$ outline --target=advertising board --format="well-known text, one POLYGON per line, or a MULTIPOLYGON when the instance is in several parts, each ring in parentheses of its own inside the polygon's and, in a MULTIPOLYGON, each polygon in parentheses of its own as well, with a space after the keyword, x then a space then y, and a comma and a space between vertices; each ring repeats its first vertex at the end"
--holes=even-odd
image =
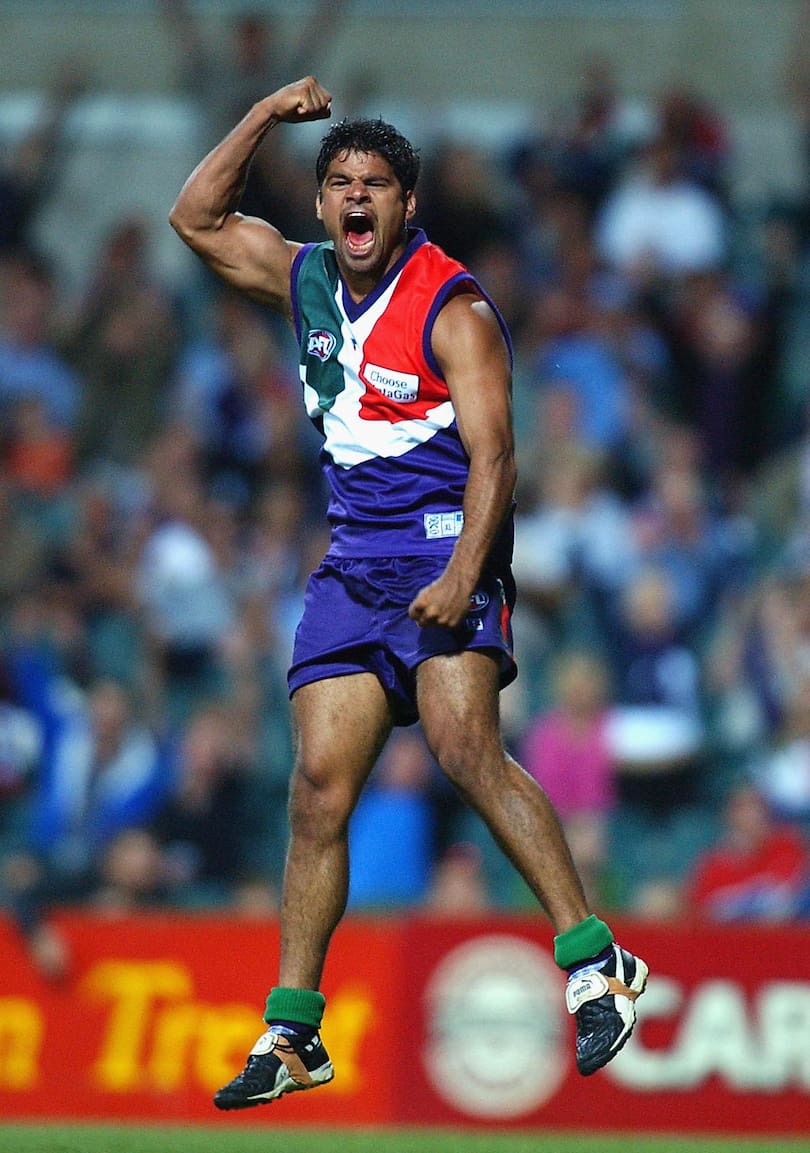
MULTIPOLYGON (((502 917, 472 922, 412 918, 345 921, 336 934, 323 985, 328 1000, 323 1035, 337 1071, 332 1084, 241 1115, 241 1122, 350 1126, 381 1124, 629 1131, 808 1134, 810 1122, 810 928, 694 927, 627 923, 617 926, 617 935, 649 961, 651 976, 633 1039, 608 1067, 589 1078, 578 1076, 573 1061, 574 1022, 563 1005, 564 976, 553 963, 551 930, 541 918, 502 917)), ((203 916, 148 915, 119 919, 65 912, 58 922, 70 944, 74 964, 66 981, 54 985, 35 972, 12 925, 0 919, 0 1113, 7 1119, 44 1118, 169 1120, 227 1125, 230 1116, 214 1110, 210 1096, 242 1066, 245 1055, 262 1029, 261 1011, 278 962, 278 928, 274 922, 203 916)))

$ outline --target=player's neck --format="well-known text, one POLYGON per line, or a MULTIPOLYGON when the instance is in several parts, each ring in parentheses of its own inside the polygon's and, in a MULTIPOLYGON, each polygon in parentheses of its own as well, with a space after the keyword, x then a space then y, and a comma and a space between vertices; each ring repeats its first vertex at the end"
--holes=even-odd
POLYGON ((368 296, 373 293, 394 265, 400 260, 406 249, 406 242, 404 241, 393 250, 384 266, 379 265, 373 269, 365 270, 360 270, 349 267, 338 258, 338 267, 346 289, 355 304, 359 304, 368 296))

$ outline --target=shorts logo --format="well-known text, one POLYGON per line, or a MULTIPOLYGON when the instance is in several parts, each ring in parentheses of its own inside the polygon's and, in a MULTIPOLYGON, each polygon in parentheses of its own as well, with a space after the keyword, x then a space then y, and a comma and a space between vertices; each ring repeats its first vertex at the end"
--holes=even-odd
POLYGON ((402 373, 387 369, 367 362, 363 373, 368 382, 374 386, 380 393, 388 399, 400 403, 414 403, 418 398, 419 378, 417 374, 402 373))
POLYGON ((470 598, 470 609, 474 611, 479 612, 485 609, 489 603, 490 598, 488 594, 481 590, 477 590, 470 598))
POLYGON ((310 330, 307 337, 307 354, 315 356, 322 362, 327 361, 337 346, 337 339, 333 334, 323 329, 310 330))
POLYGON ((463 513, 460 509, 452 512, 430 513, 425 513, 423 517, 426 539, 433 539, 454 538, 460 535, 463 525, 463 513))

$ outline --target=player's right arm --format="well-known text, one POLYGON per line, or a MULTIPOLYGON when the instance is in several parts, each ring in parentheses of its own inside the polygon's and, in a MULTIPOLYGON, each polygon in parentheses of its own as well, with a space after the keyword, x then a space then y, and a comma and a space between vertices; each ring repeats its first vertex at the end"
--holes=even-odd
POLYGON ((290 271, 293 258, 300 245, 287 240, 270 224, 257 218, 243 216, 237 210, 251 161, 266 133, 282 122, 297 123, 326 118, 331 114, 331 96, 312 76, 286 86, 258 102, 225 138, 208 154, 187 179, 170 213, 169 222, 181 238, 210 268, 231 285, 286 315, 290 312, 290 271))

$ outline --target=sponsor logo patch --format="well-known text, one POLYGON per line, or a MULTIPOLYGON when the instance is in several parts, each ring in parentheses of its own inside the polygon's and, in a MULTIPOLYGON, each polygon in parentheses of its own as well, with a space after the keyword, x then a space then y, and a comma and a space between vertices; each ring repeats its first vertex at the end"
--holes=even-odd
POLYGON ((483 611, 488 605, 490 600, 489 596, 485 591, 477 590, 470 596, 470 610, 477 612, 483 611))
POLYGON ((322 362, 327 361, 334 351, 337 345, 337 338, 330 332, 323 329, 310 330, 307 337, 307 354, 314 356, 322 362))
POLYGON ((367 381, 379 392, 388 399, 400 403, 408 404, 417 401, 420 377, 418 375, 399 372, 381 367, 367 362, 363 374, 367 381))

